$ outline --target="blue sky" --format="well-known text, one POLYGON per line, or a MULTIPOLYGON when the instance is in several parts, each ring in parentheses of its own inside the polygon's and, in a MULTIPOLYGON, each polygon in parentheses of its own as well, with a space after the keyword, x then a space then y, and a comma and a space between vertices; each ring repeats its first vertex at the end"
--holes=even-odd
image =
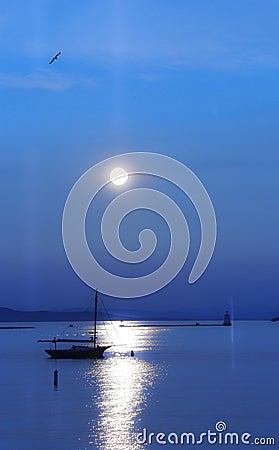
MULTIPOLYGON (((165 0, 157 1, 38 1, 10 1, 2 4, 0 13, 1 183, 2 200, 1 305, 21 309, 56 309, 86 307, 91 299, 91 291, 73 272, 65 256, 61 236, 61 221, 64 204, 70 189, 82 173, 97 162, 119 153, 145 151, 161 153, 177 159, 192 169, 204 183, 214 204, 218 226, 218 237, 215 253, 207 271, 195 285, 187 285, 187 279, 197 251, 198 234, 194 214, 191 220, 194 230, 193 246, 184 269, 172 283, 161 291, 145 299, 124 301, 106 299, 110 308, 116 310, 170 311, 170 307, 185 317, 219 317, 233 303, 237 317, 271 317, 279 314, 277 277, 278 271, 278 170, 279 57, 278 2, 250 0, 229 2, 209 0, 199 1, 165 0), (58 61, 49 66, 50 59, 58 51, 62 52, 58 61)), ((174 198, 188 214, 191 207, 173 191, 174 198)))

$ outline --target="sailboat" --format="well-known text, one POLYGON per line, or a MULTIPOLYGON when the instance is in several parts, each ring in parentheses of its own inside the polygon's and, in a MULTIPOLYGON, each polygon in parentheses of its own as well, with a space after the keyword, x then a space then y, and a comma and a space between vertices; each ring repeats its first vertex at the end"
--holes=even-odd
POLYGON ((89 339, 78 339, 58 338, 54 337, 53 339, 45 340, 38 340, 38 342, 47 342, 51 344, 52 348, 44 350, 51 358, 56 359, 74 359, 97 358, 102 358, 104 351, 111 347, 110 345, 101 346, 97 344, 97 314, 98 296, 96 291, 95 297, 94 320, 94 327, 93 336, 89 339), (70 342, 74 344, 68 349, 57 349, 57 343, 65 343, 70 342))

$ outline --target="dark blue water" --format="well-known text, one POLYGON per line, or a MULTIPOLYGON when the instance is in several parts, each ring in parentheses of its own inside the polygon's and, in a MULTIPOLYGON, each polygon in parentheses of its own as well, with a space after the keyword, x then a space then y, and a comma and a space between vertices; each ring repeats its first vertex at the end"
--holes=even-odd
POLYGON ((37 339, 52 337, 59 332, 70 337, 77 333, 80 337, 83 331, 76 323, 69 329, 65 323, 35 323, 32 330, 0 330, 1 381, 0 386, 1 411, 0 432, 0 450, 73 450, 84 449, 129 450, 151 448, 189 448, 199 445, 203 448, 248 448, 246 443, 224 444, 225 432, 236 432, 240 440, 243 433, 250 433, 249 442, 253 443, 256 438, 274 438, 278 447, 279 391, 278 387, 279 369, 279 322, 234 322, 233 327, 133 328, 119 327, 119 323, 109 324, 100 328, 99 341, 115 344, 102 360, 50 360, 44 352, 47 344, 37 344, 37 339), (196 444, 175 444, 176 437, 180 439, 182 433, 192 433, 196 440, 196 444), (208 443, 204 435, 202 444, 197 444, 200 435, 209 431, 222 443, 208 443), (59 382, 57 390, 53 385, 53 373, 56 368, 59 374, 59 382), (226 430, 217 432, 216 427, 217 422, 225 422, 226 430), (135 353, 134 359, 129 355, 132 348, 135 353), (160 439, 168 443, 160 445, 160 439))

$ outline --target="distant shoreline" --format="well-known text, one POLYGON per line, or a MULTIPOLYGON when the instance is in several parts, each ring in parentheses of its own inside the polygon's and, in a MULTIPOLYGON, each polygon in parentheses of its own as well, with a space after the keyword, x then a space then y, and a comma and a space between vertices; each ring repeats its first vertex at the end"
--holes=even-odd
POLYGON ((9 329, 7 330, 14 329, 32 329, 36 327, 33 326, 0 326, 0 330, 5 330, 9 329))
MULTIPOLYGON (((0 323, 3 322, 86 322, 84 321, 92 322, 93 318, 93 311, 21 311, 10 309, 11 308, 0 307, 0 323)), ((163 315, 150 314, 147 312, 141 312, 137 311, 129 313, 122 311, 116 313, 106 313, 98 311, 98 316, 97 320, 128 321, 193 321, 197 322, 202 320, 205 321, 210 320, 223 322, 222 314, 219 318, 185 318, 180 315, 176 317, 170 317, 163 315)))
MULTIPOLYGON (((14 310, 10 308, 0 307, 0 322, 61 322, 92 322, 93 318, 93 311, 24 311, 14 310)), ((223 322, 223 314, 220 314, 220 317, 213 317, 209 318, 203 317, 183 317, 179 314, 171 317, 164 314, 155 315, 155 313, 150 313, 146 311, 141 312, 137 311, 131 312, 121 311, 117 311, 117 313, 98 313, 98 320, 127 321, 194 321, 192 322, 206 321, 223 322)), ((237 320, 263 320, 276 322, 279 321, 279 317, 275 317, 271 319, 269 318, 256 318, 252 319, 250 318, 234 319, 237 320)), ((171 311, 173 315, 175 312, 171 311)))

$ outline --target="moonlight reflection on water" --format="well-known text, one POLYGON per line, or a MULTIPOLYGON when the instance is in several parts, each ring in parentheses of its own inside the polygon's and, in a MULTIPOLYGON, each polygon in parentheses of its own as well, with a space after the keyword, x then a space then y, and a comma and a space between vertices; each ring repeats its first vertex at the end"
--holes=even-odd
POLYGON ((152 387, 156 376, 156 367, 148 362, 125 356, 110 358, 105 361, 96 361, 91 369, 85 375, 87 381, 93 389, 91 400, 87 407, 92 408, 92 420, 90 424, 90 428, 89 443, 97 448, 110 450, 135 450, 140 448, 135 439, 135 431, 139 426, 142 413, 146 405, 147 399, 152 393, 152 387))

